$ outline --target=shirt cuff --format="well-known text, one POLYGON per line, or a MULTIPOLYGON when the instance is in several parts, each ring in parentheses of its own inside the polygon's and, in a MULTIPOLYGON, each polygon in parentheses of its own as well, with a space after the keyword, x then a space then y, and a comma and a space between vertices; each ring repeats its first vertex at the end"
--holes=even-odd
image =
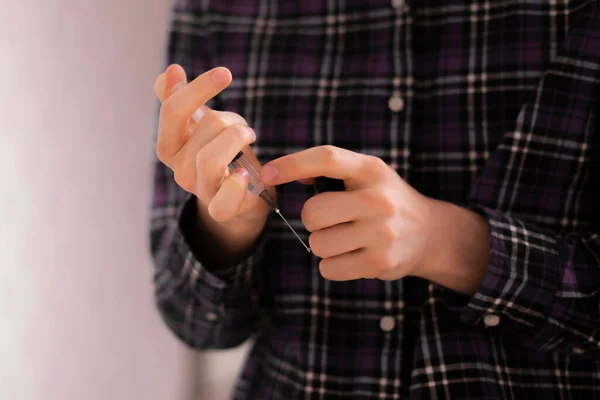
POLYGON ((181 208, 177 218, 178 228, 174 238, 176 253, 184 260, 181 276, 182 280, 187 280, 187 284, 191 287, 205 316, 203 323, 215 325, 221 323, 225 312, 229 313, 234 310, 247 310, 250 305, 249 299, 253 285, 253 266, 262 256, 264 247, 266 227, 261 234, 254 248, 250 252, 248 257, 239 263, 226 267, 214 268, 199 261, 191 246, 190 235, 198 234, 197 228, 195 224, 197 211, 197 204, 195 196, 190 195, 181 208))
POLYGON ((443 300, 450 309, 458 312, 461 320, 466 324, 483 327, 492 331, 511 336, 525 345, 539 345, 541 340, 552 336, 550 332, 545 332, 552 326, 545 323, 552 311, 552 304, 557 287, 559 266, 556 251, 556 238, 550 234, 541 233, 541 229, 530 227, 524 223, 498 211, 483 207, 474 207, 470 209, 484 216, 489 224, 491 248, 488 270, 475 294, 470 297, 457 294, 449 290, 444 290, 443 300))

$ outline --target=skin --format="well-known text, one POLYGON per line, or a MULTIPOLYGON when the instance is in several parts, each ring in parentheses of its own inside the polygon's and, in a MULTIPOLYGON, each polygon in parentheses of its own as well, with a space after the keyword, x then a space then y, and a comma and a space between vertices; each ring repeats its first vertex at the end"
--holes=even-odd
POLYGON ((218 112, 208 109, 198 124, 190 119, 193 112, 229 85, 232 76, 227 69, 220 67, 207 72, 174 93, 170 94, 171 87, 185 80, 185 73, 179 65, 172 65, 156 80, 155 89, 162 102, 157 147, 158 158, 174 171, 178 184, 198 197, 198 224, 203 232, 209 232, 212 254, 230 254, 229 258, 216 257, 211 261, 216 264, 230 265, 251 249, 264 226, 268 211, 262 200, 247 193, 247 177, 241 170, 229 175, 226 164, 242 149, 261 172, 261 178, 274 197, 273 186, 295 181, 311 183, 315 177, 324 176, 345 180, 345 192, 327 192, 308 198, 302 212, 302 222, 310 234, 309 243, 314 254, 322 258, 319 267, 323 278, 339 281, 367 278, 394 280, 410 275, 424 278, 463 294, 473 294, 487 271, 490 251, 489 232, 486 220, 477 214, 457 206, 421 195, 380 159, 331 146, 319 146, 279 158, 261 168, 249 145, 256 139, 243 118, 236 114, 218 112), (213 79, 217 70, 219 79, 213 79))

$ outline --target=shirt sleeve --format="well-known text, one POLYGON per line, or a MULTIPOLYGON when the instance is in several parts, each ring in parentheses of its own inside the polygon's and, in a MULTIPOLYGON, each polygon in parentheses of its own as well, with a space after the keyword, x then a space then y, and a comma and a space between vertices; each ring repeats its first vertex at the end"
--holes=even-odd
POLYGON ((154 265, 154 281, 156 305, 164 321, 174 334, 191 347, 204 349, 233 347, 245 341, 257 328, 259 322, 257 284, 254 278, 254 269, 262 258, 264 243, 261 235, 256 248, 249 257, 238 264, 223 268, 213 268, 200 262, 190 244, 189 236, 195 232, 189 227, 194 225, 196 209, 196 198, 182 190, 173 180, 171 171, 157 160, 155 168, 155 174, 151 223, 151 249, 154 265))
MULTIPOLYGON (((156 304, 162 318, 175 335, 188 345, 195 348, 224 348, 236 346, 248 338, 256 329, 259 322, 255 271, 262 258, 262 236, 254 252, 239 264, 223 268, 213 268, 200 262, 191 245, 190 235, 197 234, 192 227, 196 217, 196 199, 177 185, 170 169, 155 158, 152 204, 150 227, 150 245, 154 268, 153 272, 156 304)), ((206 26, 199 3, 175 0, 171 17, 166 57, 167 64, 177 63, 183 66, 190 80, 217 65, 211 54, 206 26)), ((222 109, 218 96, 207 104, 216 109, 222 109)))
POLYGON ((598 115, 600 87, 600 18, 595 5, 586 9, 585 16, 573 22, 564 46, 539 84, 534 102, 525 105, 520 113, 515 131, 509 132, 487 162, 470 195, 472 209, 488 219, 490 233, 491 253, 488 271, 476 293, 459 307, 461 321, 514 339, 534 348, 596 357, 600 355, 600 222, 598 187, 600 180, 600 152, 598 115))
POLYGON ((488 219, 491 236, 491 257, 487 272, 478 290, 461 312, 461 319, 468 324, 481 326, 501 335, 508 335, 527 346, 532 346, 539 349, 573 353, 579 355, 588 354, 597 358, 600 353, 600 237, 595 233, 571 233, 561 236, 523 220, 495 210, 485 208, 481 211, 488 219))

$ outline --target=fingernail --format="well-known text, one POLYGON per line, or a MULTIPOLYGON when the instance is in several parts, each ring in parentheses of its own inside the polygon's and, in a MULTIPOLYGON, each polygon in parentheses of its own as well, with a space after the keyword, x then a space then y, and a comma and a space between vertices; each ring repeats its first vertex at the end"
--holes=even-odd
POLYGON ((194 113, 192 116, 196 123, 198 123, 202 117, 203 117, 205 113, 204 112, 201 108, 198 108, 194 113))
POLYGON ((235 170, 234 173, 244 178, 244 179, 249 175, 248 171, 244 168, 239 168, 235 170))
POLYGON ((269 165, 262 167, 261 173, 261 177, 265 182, 269 182, 271 181, 277 176, 278 172, 277 168, 273 166, 269 165))
POLYGON ((186 81, 181 81, 174 85, 171 89, 171 94, 172 94, 179 90, 188 84, 187 83, 186 81))
POLYGON ((213 79, 216 83, 221 84, 228 82, 230 78, 230 74, 228 70, 225 68, 217 68, 213 73, 212 75, 213 79))

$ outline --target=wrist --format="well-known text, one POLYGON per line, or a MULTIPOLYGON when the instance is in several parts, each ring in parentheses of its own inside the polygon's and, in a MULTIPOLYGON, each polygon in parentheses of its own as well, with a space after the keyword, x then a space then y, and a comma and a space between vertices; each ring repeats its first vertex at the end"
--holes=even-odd
POLYGON ((207 205, 203 204, 200 200, 196 199, 197 203, 197 208, 196 225, 200 228, 206 230, 222 241, 228 243, 234 247, 239 247, 238 245, 244 242, 250 242, 260 234, 265 224, 268 213, 246 218, 241 218, 237 217, 229 221, 221 222, 214 220, 209 214, 207 205))
POLYGON ((237 219, 225 222, 219 222, 215 220, 209 215, 207 207, 196 198, 196 212, 194 224, 195 226, 193 238, 191 240, 198 253, 203 253, 203 261, 208 264, 215 267, 226 267, 236 264, 248 256, 255 245, 263 230, 267 219, 267 213, 261 218, 246 219, 248 220, 237 219))
POLYGON ((432 281, 455 291, 465 294, 473 294, 479 286, 487 270, 489 259, 490 247, 489 228, 486 220, 478 214, 453 204, 437 200, 430 199, 430 206, 429 241, 420 277, 432 281))

